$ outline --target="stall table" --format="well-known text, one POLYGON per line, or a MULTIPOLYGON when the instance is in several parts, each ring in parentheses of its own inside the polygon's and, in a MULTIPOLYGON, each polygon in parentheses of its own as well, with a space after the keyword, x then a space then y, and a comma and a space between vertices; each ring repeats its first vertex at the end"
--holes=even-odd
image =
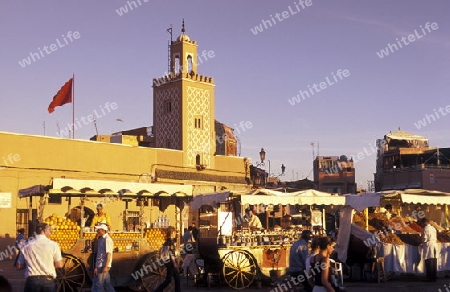
MULTIPOLYGON (((383 243, 378 250, 378 256, 385 258, 385 269, 386 273, 407 274, 425 274, 424 262, 420 252, 420 247, 407 244, 403 245, 396 245, 383 243)), ((450 271, 450 263, 449 259, 450 249, 450 243, 437 243, 437 268, 438 272, 450 271)))

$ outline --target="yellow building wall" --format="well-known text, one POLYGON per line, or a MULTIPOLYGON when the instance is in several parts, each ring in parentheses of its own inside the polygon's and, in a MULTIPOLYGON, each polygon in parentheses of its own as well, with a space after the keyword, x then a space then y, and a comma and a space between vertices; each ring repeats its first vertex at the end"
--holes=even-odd
MULTIPOLYGON (((183 152, 178 150, 139 147, 99 142, 17 134, 0 132, 0 193, 11 193, 11 208, 0 208, 0 217, 5 219, 0 226, 0 238, 5 238, 7 233, 13 239, 16 235, 16 209, 28 209, 30 204, 30 198, 18 198, 18 190, 35 185, 49 185, 53 177, 61 177, 77 179, 111 180, 129 182, 150 182, 150 175, 154 176, 157 171, 163 169, 175 171, 199 173, 198 169, 183 166, 183 152)), ((245 178, 244 158, 238 157, 213 156, 215 169, 204 169, 201 173, 228 176, 242 177, 242 183, 223 183, 182 180, 172 180, 156 178, 158 183, 170 182, 194 185, 194 194, 198 194, 205 190, 214 190, 225 185, 227 189, 246 189, 245 178)), ((122 213, 125 209, 125 202, 116 199, 105 203, 105 211, 111 215, 113 230, 122 230, 122 213)), ((47 217, 55 213, 62 216, 72 208, 80 204, 80 198, 72 198, 71 205, 64 198, 62 204, 52 204, 45 206, 43 217, 47 217)), ((145 221, 154 222, 161 213, 157 207, 145 207, 145 221)), ((95 205, 99 202, 104 202, 104 198, 97 198, 90 201, 85 205, 95 211, 95 205)), ((165 211, 172 224, 176 220, 173 206, 165 211)), ((39 209, 38 198, 34 197, 32 204, 32 209, 39 209)), ((129 210, 140 210, 132 200, 129 204, 129 210)))
MULTIPOLYGON (((215 138, 214 91, 214 84, 201 81, 199 76, 187 78, 182 78, 182 104, 183 136, 182 140, 185 157, 184 164, 192 167, 196 165, 196 154, 200 155, 201 159, 201 164, 205 165, 210 168, 215 168, 213 156, 215 150, 216 136, 215 138), (202 117, 202 122, 201 129, 195 128, 195 117, 202 117)), ((201 76, 203 81, 206 77, 201 76)))

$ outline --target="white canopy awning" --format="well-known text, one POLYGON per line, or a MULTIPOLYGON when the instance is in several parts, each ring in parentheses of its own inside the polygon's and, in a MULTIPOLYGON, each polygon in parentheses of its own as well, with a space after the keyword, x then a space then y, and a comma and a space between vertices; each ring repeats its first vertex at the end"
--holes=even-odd
POLYGON ((138 195, 146 197, 167 197, 171 196, 182 197, 191 197, 193 188, 192 185, 166 184, 152 183, 145 183, 125 181, 93 180, 76 179, 58 178, 54 178, 50 186, 35 185, 25 189, 19 190, 19 196, 24 197, 34 195, 42 194, 47 191, 50 194, 57 194, 77 196, 115 196, 115 195, 123 197, 128 196, 132 197, 138 195))
POLYGON ((450 196, 444 196, 424 195, 417 195, 404 193, 400 195, 402 203, 421 204, 437 205, 440 204, 450 204, 450 196))
POLYGON ((361 212, 366 208, 371 207, 375 207, 380 206, 380 201, 383 195, 384 194, 378 193, 363 193, 365 194, 351 195, 345 195, 345 200, 346 200, 345 204, 355 209, 359 212, 361 212))
POLYGON ((429 190, 419 189, 405 189, 407 190, 402 190, 384 191, 381 193, 385 196, 395 197, 396 195, 402 203, 418 204, 427 204, 431 205, 446 204, 450 204, 450 193, 445 193, 445 192, 429 190))
POLYGON ((213 206, 220 202, 223 202, 227 200, 230 195, 230 192, 225 192, 221 193, 216 193, 210 194, 196 195, 189 205, 191 211, 195 211, 199 209, 202 205, 209 205, 213 206))
POLYGON ((322 192, 315 190, 307 190, 295 192, 287 193, 271 190, 265 189, 261 189, 249 194, 241 195, 241 205, 248 204, 252 205, 257 204, 263 204, 267 205, 271 204, 275 205, 279 204, 286 205, 293 205, 297 204, 302 205, 315 205, 313 204, 322 205, 345 205, 345 197, 328 193, 322 192))

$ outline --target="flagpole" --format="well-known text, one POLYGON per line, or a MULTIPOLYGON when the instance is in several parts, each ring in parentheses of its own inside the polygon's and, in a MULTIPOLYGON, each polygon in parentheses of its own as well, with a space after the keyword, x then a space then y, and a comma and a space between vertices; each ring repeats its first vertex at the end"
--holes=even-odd
POLYGON ((74 139, 75 135, 75 126, 74 121, 75 111, 74 107, 75 101, 75 90, 74 92, 75 84, 75 79, 74 74, 73 72, 72 89, 72 139, 74 139))

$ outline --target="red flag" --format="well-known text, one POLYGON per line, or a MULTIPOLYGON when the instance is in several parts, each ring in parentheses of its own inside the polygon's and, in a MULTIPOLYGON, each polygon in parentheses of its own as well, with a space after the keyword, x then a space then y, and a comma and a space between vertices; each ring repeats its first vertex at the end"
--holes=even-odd
POLYGON ((70 78, 60 89, 57 93, 53 98, 52 102, 49 104, 48 111, 50 113, 54 112, 54 108, 58 106, 61 106, 67 103, 71 103, 72 101, 72 88, 73 78, 70 78))

